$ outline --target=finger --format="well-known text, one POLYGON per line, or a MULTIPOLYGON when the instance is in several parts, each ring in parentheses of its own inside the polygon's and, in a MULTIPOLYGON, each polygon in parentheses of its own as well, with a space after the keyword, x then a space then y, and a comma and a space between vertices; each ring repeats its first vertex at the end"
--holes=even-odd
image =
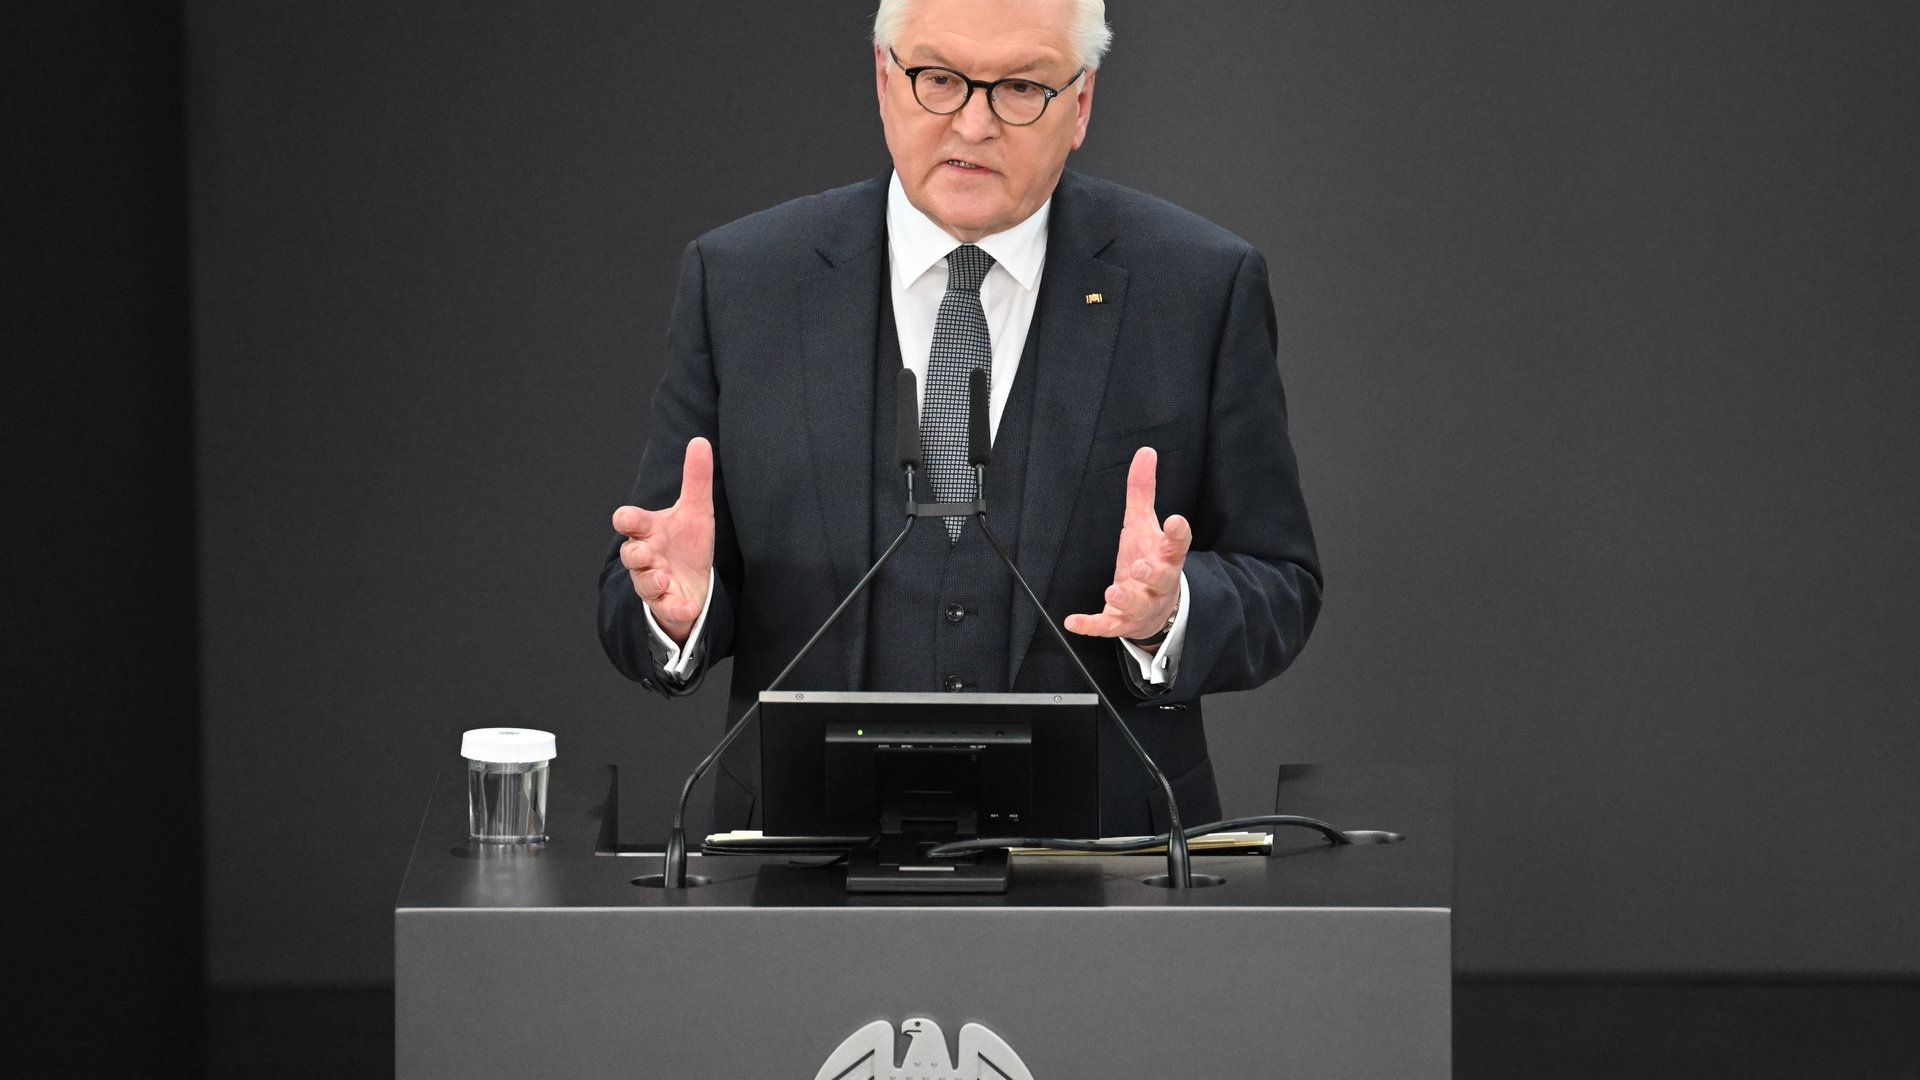
POLYGON ((654 555, 651 545, 639 540, 629 540, 621 545, 620 556, 623 565, 631 572, 642 571, 653 567, 654 555))
POLYGON ((634 539, 643 539, 651 534, 654 528, 654 513, 636 506, 621 506, 613 513, 612 523, 615 531, 634 539))
POLYGON ((1164 561, 1173 565, 1176 570, 1182 565, 1191 547, 1193 536, 1191 525, 1182 515, 1175 514, 1168 517, 1162 525, 1163 535, 1161 549, 1161 556, 1164 561))
POLYGON ((1185 518, 1179 515, 1170 515, 1164 523, 1161 537, 1146 554, 1136 560, 1125 569, 1130 579, 1144 583, 1155 593, 1164 594, 1176 587, 1192 542, 1192 530, 1185 518))
POLYGON ((669 598, 675 595, 674 580, 668 572, 650 567, 629 571, 635 593, 654 610, 656 619, 667 621, 671 613, 683 605, 679 602, 670 602, 669 598))
POLYGON ((672 577, 664 572, 653 568, 648 567, 630 570, 630 576, 635 594, 655 611, 655 619, 664 619, 663 602, 672 589, 672 577))
POLYGON ((1158 601, 1138 582, 1115 583, 1107 588, 1103 598, 1106 603, 1102 613, 1133 622, 1144 620, 1158 601))
POLYGON ((1074 614, 1067 617, 1062 624, 1067 631, 1084 636, 1103 637, 1119 637, 1119 629, 1123 624, 1121 620, 1107 614, 1097 615, 1074 614))
POLYGON ((1148 636, 1167 623, 1169 603, 1165 595, 1149 595, 1136 584, 1127 586, 1116 585, 1109 588, 1101 617, 1110 620, 1115 635, 1135 638, 1148 636))
POLYGON ((711 517, 713 512, 712 484, 714 465, 711 443, 703 437, 695 437, 689 441, 683 465, 683 479, 678 505, 711 517))
POLYGON ((1155 597, 1163 597, 1177 587, 1181 571, 1179 565, 1155 559, 1143 558, 1136 561, 1130 569, 1131 579, 1155 597))
POLYGON ((683 597, 673 604, 674 613, 672 621, 683 624, 690 624, 696 621, 702 606, 689 597, 683 597))
POLYGON ((1154 516, 1155 480, 1157 453, 1152 447, 1141 447, 1133 457, 1128 474, 1125 512, 1123 522, 1124 528, 1133 528, 1139 525, 1157 526, 1157 520, 1154 516))

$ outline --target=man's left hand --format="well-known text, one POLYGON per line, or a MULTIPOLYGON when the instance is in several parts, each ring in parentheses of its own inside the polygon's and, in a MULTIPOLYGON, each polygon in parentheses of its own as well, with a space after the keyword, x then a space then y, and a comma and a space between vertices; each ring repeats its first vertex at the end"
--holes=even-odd
POLYGON ((1192 540, 1191 526, 1180 514, 1160 522, 1154 511, 1157 456, 1153 448, 1143 447, 1134 455, 1128 476, 1126 504, 1113 581, 1104 594, 1105 606, 1100 614, 1068 616, 1063 623, 1066 630, 1087 636, 1147 639, 1159 634, 1170 622, 1178 606, 1182 568, 1192 540))

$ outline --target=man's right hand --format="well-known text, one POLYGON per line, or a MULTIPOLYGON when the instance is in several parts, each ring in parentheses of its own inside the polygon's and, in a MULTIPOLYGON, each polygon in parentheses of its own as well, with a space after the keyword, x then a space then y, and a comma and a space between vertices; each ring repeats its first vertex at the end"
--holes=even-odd
POLYGON ((713 458, 711 445, 705 438, 695 437, 687 445, 679 500, 669 509, 652 511, 629 505, 615 510, 612 520, 615 530, 627 537, 619 552, 638 596, 646 603, 657 625, 678 645, 684 645, 707 600, 714 549, 713 458))

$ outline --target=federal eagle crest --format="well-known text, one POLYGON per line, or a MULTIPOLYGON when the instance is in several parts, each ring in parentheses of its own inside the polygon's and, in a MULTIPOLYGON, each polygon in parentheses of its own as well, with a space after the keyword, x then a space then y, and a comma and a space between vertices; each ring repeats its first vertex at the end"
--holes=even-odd
POLYGON ((950 1057, 945 1034, 938 1024, 927 1018, 910 1018, 900 1025, 899 1033, 910 1037, 904 1060, 895 1064, 896 1033, 889 1021, 872 1021, 849 1036, 829 1057, 814 1080, 1032 1080, 1032 1076, 1016 1053, 997 1034, 979 1023, 966 1023, 959 1032, 957 1057, 950 1057))

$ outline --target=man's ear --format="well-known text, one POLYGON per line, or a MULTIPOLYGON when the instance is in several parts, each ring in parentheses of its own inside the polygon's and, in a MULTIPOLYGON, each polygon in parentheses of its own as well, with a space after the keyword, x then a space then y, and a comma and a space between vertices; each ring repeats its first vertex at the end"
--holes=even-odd
POLYGON ((1075 131, 1071 149, 1078 150, 1085 141, 1091 114, 1091 104, 1097 71, 1089 71, 1084 74, 1081 85, 1074 97, 1076 112, 1075 131))
POLYGON ((889 73, 889 58, 886 50, 877 46, 874 50, 877 101, 884 101, 889 73))

